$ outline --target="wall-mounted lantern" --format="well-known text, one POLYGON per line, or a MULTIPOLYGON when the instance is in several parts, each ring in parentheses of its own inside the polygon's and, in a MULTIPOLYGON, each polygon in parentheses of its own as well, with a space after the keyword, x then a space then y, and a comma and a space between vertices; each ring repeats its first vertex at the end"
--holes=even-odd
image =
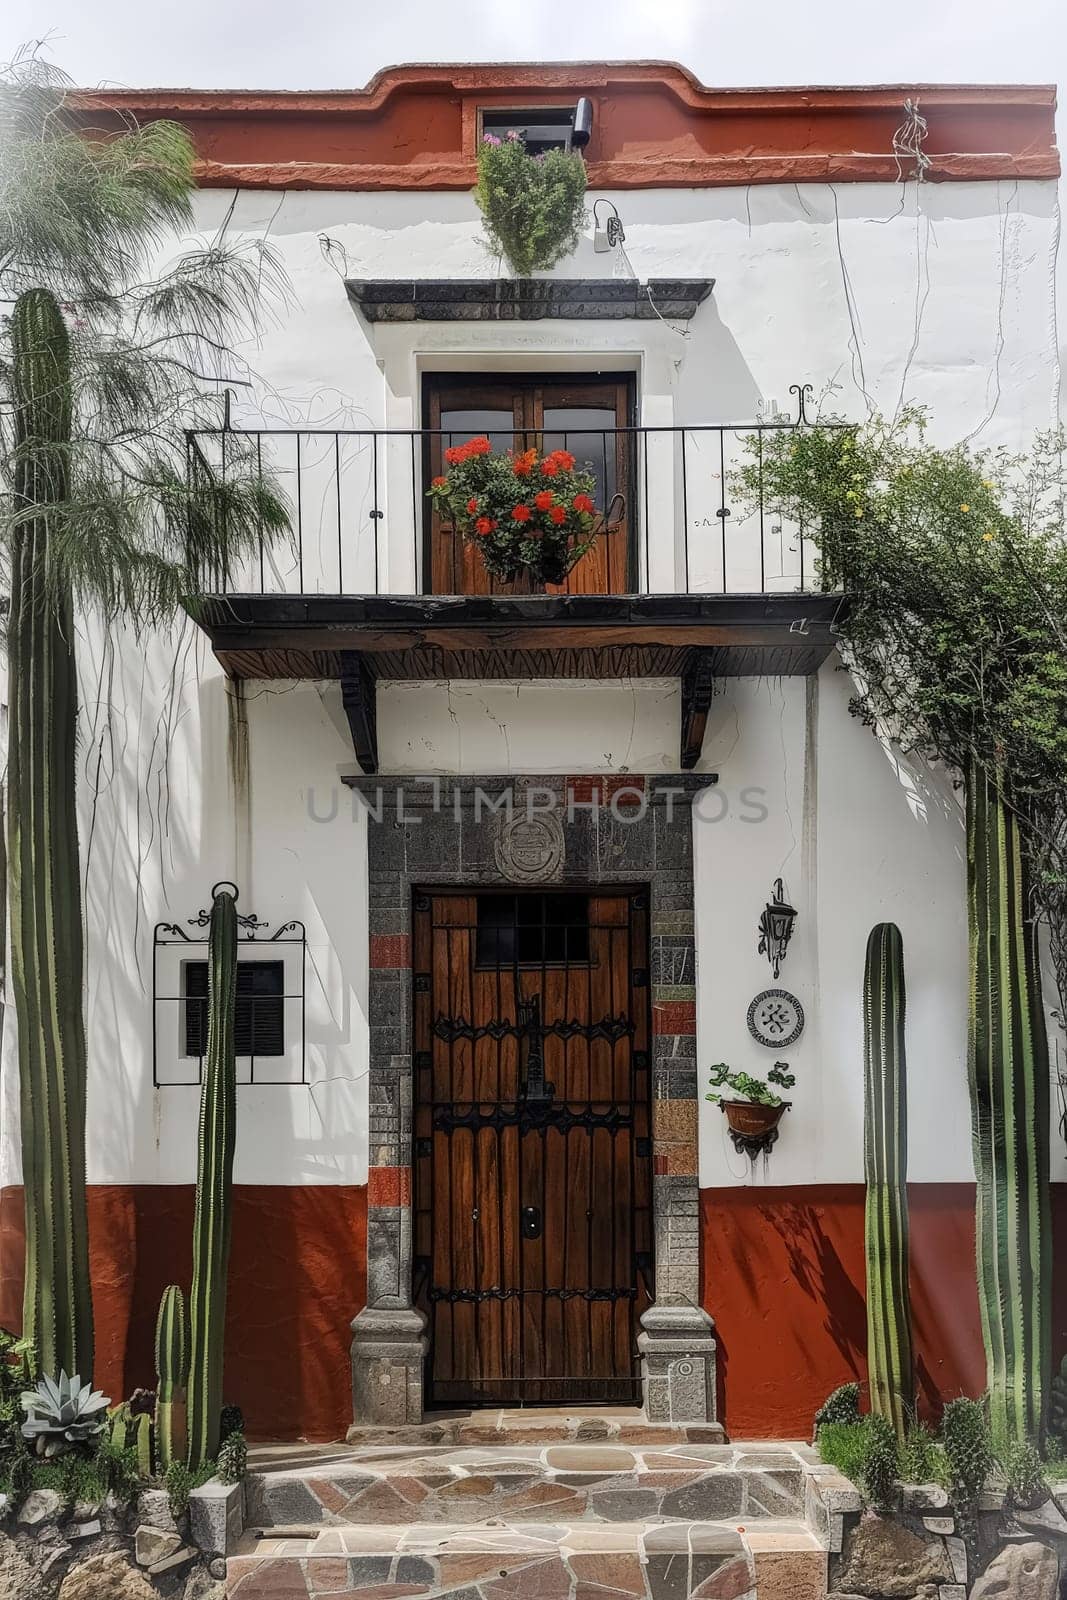
POLYGON ((784 960, 798 913, 784 898, 783 880, 779 877, 774 884, 774 898, 765 905, 759 921, 759 937, 758 953, 767 955, 773 970, 774 977, 778 979, 781 964, 784 960))

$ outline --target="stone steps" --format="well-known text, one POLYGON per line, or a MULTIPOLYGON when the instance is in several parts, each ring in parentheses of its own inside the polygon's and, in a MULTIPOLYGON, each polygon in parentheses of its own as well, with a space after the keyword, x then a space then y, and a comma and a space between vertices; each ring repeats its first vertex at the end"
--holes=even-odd
POLYGON ((493 1520, 505 1522, 630 1523, 660 1519, 708 1522, 804 1517, 806 1448, 705 1444, 624 1445, 612 1440, 606 1443, 549 1442, 543 1444, 368 1446, 309 1460, 294 1452, 267 1460, 256 1451, 246 1493, 246 1521, 256 1527, 368 1523, 468 1525, 493 1520))
POLYGON ((447 1597, 451 1600, 823 1600, 826 1584, 826 1554, 803 1520, 762 1518, 752 1527, 721 1521, 484 1523, 461 1527, 436 1524, 370 1524, 329 1526, 312 1537, 262 1538, 247 1534, 228 1564, 227 1587, 232 1600, 418 1600, 447 1597))
POLYGON ((574 1408, 565 1410, 546 1408, 439 1414, 422 1423, 394 1427, 355 1425, 348 1430, 347 1442, 357 1447, 379 1444, 510 1445, 528 1443, 612 1441, 625 1444, 723 1443, 723 1429, 718 1423, 679 1423, 651 1422, 637 1409, 574 1408))

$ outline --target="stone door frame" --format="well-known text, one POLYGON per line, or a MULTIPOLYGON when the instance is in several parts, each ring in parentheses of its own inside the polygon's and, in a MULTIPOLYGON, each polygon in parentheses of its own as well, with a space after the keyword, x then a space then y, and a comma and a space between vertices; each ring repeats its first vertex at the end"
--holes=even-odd
POLYGON ((715 1351, 712 1322, 700 1305, 692 802, 717 779, 711 774, 660 775, 388 777, 363 776, 346 779, 368 810, 370 1155, 368 1180, 367 1305, 352 1323, 354 1426, 409 1425, 423 1419, 423 1366, 427 1345, 424 1317, 412 1304, 412 1013, 411 922, 414 891, 427 886, 473 890, 522 885, 600 887, 648 884, 652 1037, 653 1231, 655 1301, 642 1317, 641 1354, 645 1411, 650 1420, 698 1422, 716 1428, 715 1351))

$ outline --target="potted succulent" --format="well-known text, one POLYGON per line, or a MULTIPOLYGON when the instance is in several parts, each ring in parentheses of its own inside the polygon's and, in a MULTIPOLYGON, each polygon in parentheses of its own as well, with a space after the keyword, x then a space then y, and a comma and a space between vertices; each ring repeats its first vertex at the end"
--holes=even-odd
POLYGON ((572 453, 559 449, 544 455, 532 448, 522 452, 493 453, 488 437, 479 436, 444 451, 449 472, 433 479, 428 492, 439 514, 478 549, 487 572, 502 581, 513 582, 525 572, 540 583, 560 583, 594 543, 598 532, 592 470, 578 466, 572 453))
POLYGON ((549 268, 575 249, 585 217, 586 166, 580 152, 555 149, 536 155, 529 154, 519 130, 509 130, 504 138, 486 132, 478 151, 478 182, 473 194, 485 222, 487 242, 494 253, 504 256, 517 276, 527 277, 535 270, 549 268))
POLYGON ((754 1159, 757 1154, 768 1151, 777 1139, 779 1122, 791 1103, 782 1099, 770 1085, 791 1089, 796 1081, 786 1062, 776 1062, 764 1080, 742 1071, 732 1071, 725 1062, 712 1065, 710 1076, 711 1091, 705 1096, 710 1102, 718 1104, 726 1115, 731 1138, 736 1148, 754 1159), (730 1095, 717 1092, 725 1088, 731 1091, 730 1095))

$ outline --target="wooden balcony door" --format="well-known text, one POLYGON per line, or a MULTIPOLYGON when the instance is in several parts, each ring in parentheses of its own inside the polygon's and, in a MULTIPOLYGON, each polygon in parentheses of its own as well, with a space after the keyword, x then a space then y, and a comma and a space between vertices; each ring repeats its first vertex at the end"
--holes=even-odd
POLYGON ((596 481, 595 498, 598 510, 605 511, 616 494, 623 496, 623 510, 611 532, 604 533, 561 585, 532 586, 527 580, 507 585, 487 575, 477 550, 426 506, 427 591, 438 594, 629 593, 636 589, 633 494, 633 434, 613 432, 632 423, 633 381, 625 375, 564 378, 521 375, 495 377, 441 374, 426 378, 423 416, 429 433, 424 454, 426 480, 447 470, 443 451, 482 433, 490 438, 494 451, 566 448, 583 464, 590 464, 596 481))
POLYGON ((429 1396, 436 1406, 640 1402, 637 1323, 647 1304, 652 1265, 647 892, 416 892, 414 917, 415 1167, 415 1296, 430 1325, 429 1396))

